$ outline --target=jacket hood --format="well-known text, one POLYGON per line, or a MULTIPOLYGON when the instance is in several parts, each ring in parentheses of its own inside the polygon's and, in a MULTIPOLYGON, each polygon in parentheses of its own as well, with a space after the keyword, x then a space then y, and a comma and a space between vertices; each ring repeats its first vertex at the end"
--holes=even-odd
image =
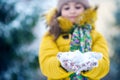
MULTIPOLYGON (((76 23, 80 25, 89 24, 92 26, 92 29, 95 29, 95 23, 97 19, 97 11, 98 7, 97 6, 95 7, 91 7, 85 10, 84 13, 77 17, 79 18, 76 19, 76 23)), ((49 27, 50 25, 50 23, 53 17, 57 12, 57 9, 55 8, 51 10, 45 15, 46 22, 49 27)))

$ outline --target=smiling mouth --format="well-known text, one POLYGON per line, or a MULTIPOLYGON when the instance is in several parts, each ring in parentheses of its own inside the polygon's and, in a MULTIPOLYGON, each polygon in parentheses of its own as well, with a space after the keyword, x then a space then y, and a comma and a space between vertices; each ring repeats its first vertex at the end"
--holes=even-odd
POLYGON ((76 19, 78 17, 76 16, 71 16, 68 18, 72 19, 76 19))
POLYGON ((72 17, 68 17, 71 18, 76 18, 76 16, 70 16, 72 17))

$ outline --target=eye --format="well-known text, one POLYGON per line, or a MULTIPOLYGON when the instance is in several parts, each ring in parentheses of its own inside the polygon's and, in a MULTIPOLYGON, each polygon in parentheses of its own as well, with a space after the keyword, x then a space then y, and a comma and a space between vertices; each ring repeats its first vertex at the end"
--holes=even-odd
POLYGON ((77 9, 81 9, 81 7, 79 6, 74 7, 77 9))
POLYGON ((70 8, 69 7, 65 7, 64 10, 69 10, 70 8))

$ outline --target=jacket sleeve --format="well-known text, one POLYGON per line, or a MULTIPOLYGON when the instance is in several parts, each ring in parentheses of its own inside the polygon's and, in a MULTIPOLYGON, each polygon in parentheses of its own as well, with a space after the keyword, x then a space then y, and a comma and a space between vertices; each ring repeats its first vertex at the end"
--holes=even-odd
POLYGON ((87 72, 81 74, 85 76, 86 76, 91 79, 93 80, 95 80, 93 79, 98 80, 104 77, 109 71, 110 61, 109 62, 108 48, 107 43, 103 36, 99 33, 96 31, 92 31, 91 35, 92 33, 92 41, 93 39, 92 47, 92 51, 97 52, 99 52, 103 54, 103 58, 100 60, 99 61, 99 66, 95 68, 94 68, 91 70, 87 72))
POLYGON ((39 57, 40 67, 43 74, 47 77, 53 79, 60 79, 68 77, 70 74, 71 73, 67 73, 64 69, 63 71, 63 68, 60 67, 60 63, 57 59, 56 56, 59 51, 59 49, 58 49, 56 44, 53 39, 53 37, 49 35, 50 36, 46 35, 45 35, 42 40, 41 43, 39 53, 39 57))

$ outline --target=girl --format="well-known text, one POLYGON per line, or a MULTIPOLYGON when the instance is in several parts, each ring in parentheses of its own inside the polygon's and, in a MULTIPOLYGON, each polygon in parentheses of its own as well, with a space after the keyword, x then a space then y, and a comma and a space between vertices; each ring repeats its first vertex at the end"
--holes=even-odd
MULTIPOLYGON (((102 53, 103 57, 102 59, 97 61, 98 65, 99 66, 94 68, 92 67, 86 71, 81 71, 79 76, 77 77, 81 76, 83 80, 99 80, 105 76, 108 73, 109 69, 109 62, 108 49, 106 41, 102 35, 95 30, 95 25, 94 25, 96 18, 95 13, 96 15, 96 9, 91 9, 89 4, 88 0, 58 0, 57 8, 47 14, 46 18, 48 26, 50 26, 49 29, 49 31, 45 34, 43 38, 40 46, 39 57, 40 67, 42 72, 48 79, 49 80, 77 80, 70 76, 71 75, 76 77, 76 75, 72 75, 74 73, 72 72, 68 72, 68 66, 63 66, 67 64, 64 62, 62 62, 57 59, 57 55, 60 51, 61 52, 64 54, 66 52, 78 50, 82 53, 88 52, 85 54, 90 54, 89 50, 90 51, 95 52, 99 54, 99 52, 102 53)), ((78 79, 80 80, 80 78, 76 78, 78 79)), ((77 59, 78 61, 80 60, 78 59, 77 59)), ((73 60, 75 59, 74 57, 73 60)))

